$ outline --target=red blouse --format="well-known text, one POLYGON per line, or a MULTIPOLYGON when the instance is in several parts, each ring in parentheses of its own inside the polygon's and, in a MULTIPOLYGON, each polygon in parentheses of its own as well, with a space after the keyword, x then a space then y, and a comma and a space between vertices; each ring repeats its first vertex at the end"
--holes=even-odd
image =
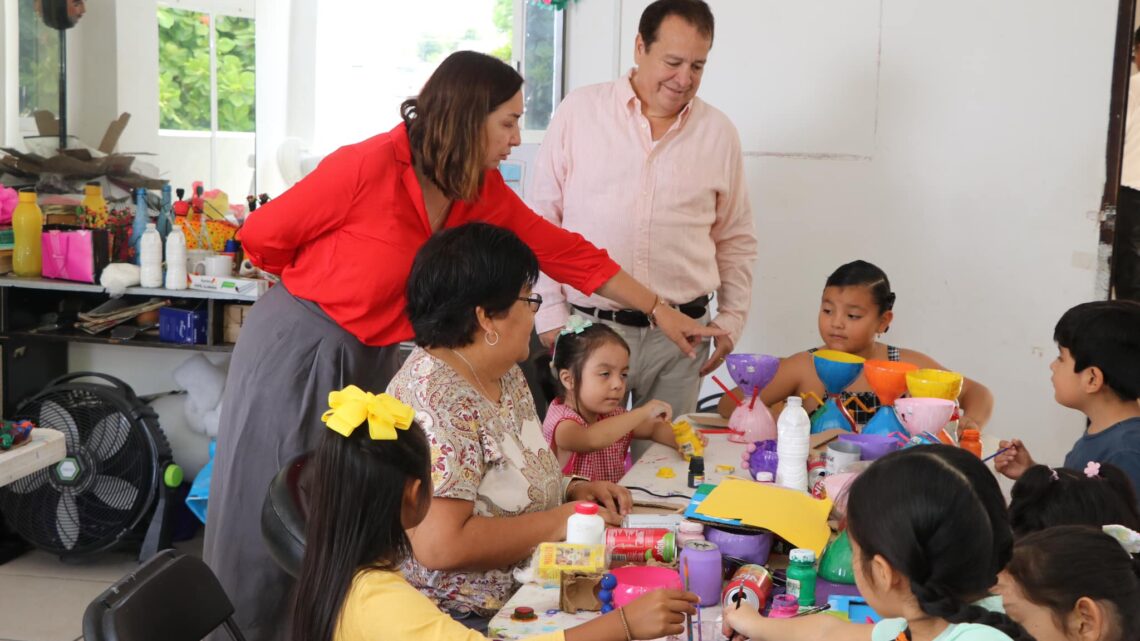
MULTIPOLYGON (((402 123, 389 132, 339 149, 326 157, 310 175, 248 217, 240 233, 244 253, 261 269, 278 275, 293 295, 316 303, 342 327, 367 345, 382 346, 413 338, 413 330, 405 312, 405 288, 415 254, 432 233, 414 168, 406 128, 402 123)), ((486 170, 478 198, 473 202, 455 201, 444 225, 448 228, 479 220, 512 230, 535 252, 544 273, 589 295, 618 272, 619 266, 599 249, 578 235, 557 227, 531 211, 505 183, 497 170, 486 170)))

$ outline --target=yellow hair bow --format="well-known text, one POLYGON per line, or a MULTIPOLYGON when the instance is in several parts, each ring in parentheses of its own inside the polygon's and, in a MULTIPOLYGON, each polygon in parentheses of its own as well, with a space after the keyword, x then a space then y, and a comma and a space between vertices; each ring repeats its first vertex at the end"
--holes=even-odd
POLYGON ((329 428, 346 437, 350 436, 367 419, 370 437, 374 440, 395 440, 397 436, 396 429, 407 430, 416 416, 413 408, 390 395, 385 393, 377 395, 364 391, 353 384, 341 390, 330 392, 328 398, 330 409, 322 415, 322 420, 329 428))

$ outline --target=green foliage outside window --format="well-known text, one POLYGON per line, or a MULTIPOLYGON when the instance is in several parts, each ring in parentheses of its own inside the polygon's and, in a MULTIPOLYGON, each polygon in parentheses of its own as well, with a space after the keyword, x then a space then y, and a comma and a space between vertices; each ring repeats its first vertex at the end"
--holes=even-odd
MULTIPOLYGON (((210 83, 210 16, 204 13, 161 7, 158 11, 159 43, 159 83, 160 127, 165 129, 210 131, 211 126, 210 83)), ((254 132, 255 126, 254 21, 247 18, 219 16, 215 23, 216 33, 217 61, 218 131, 254 132)))
POLYGON ((19 53, 19 114, 26 117, 39 110, 46 110, 57 114, 59 106, 59 32, 44 25, 34 9, 35 0, 19 0, 18 9, 19 53))

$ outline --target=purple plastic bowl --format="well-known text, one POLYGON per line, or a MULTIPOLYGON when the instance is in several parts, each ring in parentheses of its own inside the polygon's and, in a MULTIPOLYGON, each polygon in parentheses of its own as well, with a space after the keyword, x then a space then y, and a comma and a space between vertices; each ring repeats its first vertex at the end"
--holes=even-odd
POLYGON ((770 472, 775 479, 778 464, 777 445, 776 440, 755 441, 755 449, 749 453, 748 466, 748 470, 752 478, 755 480, 760 472, 770 472))
POLYGON ((896 439, 888 435, 866 434, 842 434, 837 438, 841 441, 853 442, 859 445, 861 449, 861 460, 869 461, 877 459, 898 448, 899 443, 896 439))
POLYGON ((747 534, 732 532, 712 526, 707 526, 705 535, 706 540, 715 543, 720 549, 723 556, 737 558, 749 563, 753 563, 762 565, 767 563, 774 536, 769 532, 754 534, 747 534))
POLYGON ((746 400, 750 398, 754 388, 763 389, 772 379, 775 375, 780 363, 780 359, 772 355, 735 353, 726 356, 726 363, 731 377, 738 387, 740 387, 746 400))

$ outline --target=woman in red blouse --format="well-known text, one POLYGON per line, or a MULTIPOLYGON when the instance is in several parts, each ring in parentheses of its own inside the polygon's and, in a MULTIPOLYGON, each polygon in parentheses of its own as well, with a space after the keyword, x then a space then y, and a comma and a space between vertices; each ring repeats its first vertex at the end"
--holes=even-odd
POLYGON ((520 143, 519 122, 523 111, 522 78, 508 65, 483 53, 459 52, 448 57, 429 78, 419 96, 402 104, 402 123, 390 131, 335 151, 301 182, 250 216, 240 233, 244 251, 258 267, 281 276, 281 284, 271 289, 252 309, 234 350, 223 402, 208 509, 204 555, 235 604, 236 619, 250 641, 284 638, 281 615, 292 580, 276 567, 260 538, 259 513, 271 477, 290 459, 314 447, 328 392, 353 383, 365 389, 383 389, 399 366, 398 343, 414 336, 405 312, 405 286, 416 251, 434 232, 477 220, 509 228, 535 252, 544 273, 587 294, 595 292, 648 314, 691 357, 695 341, 722 333, 681 314, 619 268, 603 250, 537 216, 506 186, 496 167, 520 143))

